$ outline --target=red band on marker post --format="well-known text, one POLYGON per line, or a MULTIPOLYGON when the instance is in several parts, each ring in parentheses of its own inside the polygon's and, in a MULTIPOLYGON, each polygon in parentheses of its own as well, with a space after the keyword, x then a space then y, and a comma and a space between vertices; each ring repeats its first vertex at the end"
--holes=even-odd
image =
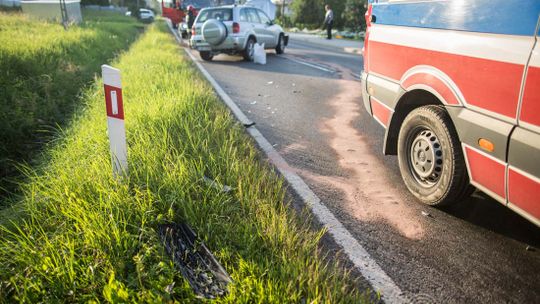
POLYGON ((122 89, 111 86, 104 84, 106 104, 107 116, 110 117, 119 119, 124 120, 123 101, 122 93, 122 89))
POLYGON ((106 107, 107 116, 108 132, 110 143, 110 147, 113 170, 115 176, 127 175, 128 171, 127 152, 124 117, 123 101, 120 70, 107 65, 102 65, 102 74, 104 86, 106 107))

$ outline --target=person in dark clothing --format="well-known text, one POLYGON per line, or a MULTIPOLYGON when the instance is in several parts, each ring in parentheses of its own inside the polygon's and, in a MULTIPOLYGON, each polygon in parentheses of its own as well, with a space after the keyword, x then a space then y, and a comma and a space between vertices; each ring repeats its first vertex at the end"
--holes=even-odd
POLYGON ((326 5, 325 8, 326 12, 325 16, 324 25, 326 27, 327 33, 327 39, 332 39, 332 30, 334 15, 330 5, 326 5))
POLYGON ((188 38, 190 38, 191 34, 191 32, 195 19, 194 7, 192 5, 188 5, 187 10, 186 22, 187 26, 188 38))

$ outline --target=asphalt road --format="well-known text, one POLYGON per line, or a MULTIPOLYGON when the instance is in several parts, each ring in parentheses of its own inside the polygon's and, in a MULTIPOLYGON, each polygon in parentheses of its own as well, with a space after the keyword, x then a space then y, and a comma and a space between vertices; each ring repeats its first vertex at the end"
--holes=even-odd
POLYGON ((354 76, 362 71, 363 61, 362 56, 321 49, 314 45, 292 41, 284 56, 278 56, 268 50, 267 65, 263 66, 242 61, 240 56, 219 55, 211 62, 203 62, 204 66, 264 135, 393 280, 415 302, 452 303, 540 303, 540 229, 480 192, 476 193, 469 199, 447 209, 438 209, 425 206, 416 201, 403 185, 395 156, 382 156, 383 129, 366 113, 361 100, 360 82, 354 76))

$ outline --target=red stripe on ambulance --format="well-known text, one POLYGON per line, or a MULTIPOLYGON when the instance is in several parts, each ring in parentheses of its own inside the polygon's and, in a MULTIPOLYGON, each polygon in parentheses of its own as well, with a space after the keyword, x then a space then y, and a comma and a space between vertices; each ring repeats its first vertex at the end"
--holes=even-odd
POLYGON ((511 118, 515 118, 524 66, 519 64, 509 63, 446 53, 379 42, 371 40, 369 44, 369 71, 398 80, 410 69, 416 66, 423 65, 432 66, 445 72, 458 86, 467 103, 511 118))
POLYGON ((540 192, 540 182, 521 173, 510 166, 508 175, 509 197, 508 199, 510 203, 518 207, 536 218, 540 218, 540 202, 538 199, 538 195, 540 192))
POLYGON ((459 101, 451 89, 441 80, 433 75, 425 73, 417 73, 419 74, 414 74, 407 78, 402 84, 404 88, 408 90, 415 85, 427 85, 433 89, 443 98, 443 102, 450 105, 460 105, 459 101))
POLYGON ((372 111, 374 116, 385 128, 387 127, 390 120, 391 112, 391 110, 383 105, 381 102, 372 97, 370 99, 372 111))
POLYGON ((496 160, 495 159, 468 146, 465 146, 465 153, 468 164, 471 182, 484 187, 504 200, 506 199, 505 182, 506 168, 506 164, 501 163, 496 160))

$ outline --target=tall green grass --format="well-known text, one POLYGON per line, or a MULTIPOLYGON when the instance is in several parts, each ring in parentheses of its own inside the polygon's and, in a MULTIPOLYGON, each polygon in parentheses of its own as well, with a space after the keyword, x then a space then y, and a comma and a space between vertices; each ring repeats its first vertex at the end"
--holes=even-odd
POLYGON ((51 161, 36 170, 29 170, 30 181, 24 188, 24 199, 6 211, 0 231, 0 296, 9 301, 38 302, 80 302, 93 301, 158 303, 172 301, 180 303, 199 302, 162 248, 156 230, 159 223, 186 221, 194 228, 225 267, 234 280, 228 295, 216 303, 357 303, 363 300, 362 291, 354 289, 354 282, 332 262, 328 265, 318 249, 322 231, 312 231, 307 214, 299 217, 285 202, 285 187, 282 180, 261 159, 253 143, 212 92, 211 87, 201 79, 191 63, 181 55, 181 51, 162 22, 151 26, 140 40, 114 64, 122 73, 130 171, 129 178, 115 180, 112 176, 106 129, 106 122, 101 81, 85 92, 83 100, 87 107, 57 140, 57 145, 49 151, 51 161), (235 189, 229 193, 223 193, 203 181, 204 175, 235 189))
POLYGON ((90 12, 84 14, 84 23, 79 26, 71 26, 66 32, 59 23, 53 23, 36 20, 19 13, 0 13, 0 164, 0 195, 3 188, 13 189, 13 184, 6 182, 18 172, 14 165, 20 161, 30 161, 35 158, 35 153, 50 137, 57 125, 65 125, 74 110, 82 104, 79 95, 86 86, 92 83, 95 73, 99 71, 100 65, 114 58, 135 40, 143 27, 132 18, 109 14, 90 12))

